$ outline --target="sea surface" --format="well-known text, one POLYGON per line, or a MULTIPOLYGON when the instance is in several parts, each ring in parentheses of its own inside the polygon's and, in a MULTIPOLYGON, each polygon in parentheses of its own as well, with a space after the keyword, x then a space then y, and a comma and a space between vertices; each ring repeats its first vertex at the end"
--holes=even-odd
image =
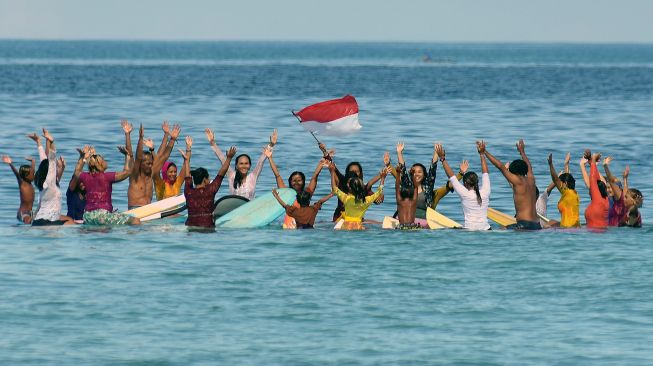
MULTIPOLYGON (((24 135, 48 127, 68 165, 61 185, 66 188, 76 157, 75 148, 92 143, 109 161, 109 170, 119 170, 123 162, 115 146, 125 143, 119 120, 127 118, 159 144, 163 119, 182 124, 182 134, 194 137, 192 164, 214 172, 220 167, 203 134, 204 127, 214 128, 219 146, 236 146, 256 160, 274 127, 280 132, 274 156, 284 178, 297 169, 310 177, 321 155, 315 142, 290 113, 312 103, 352 94, 359 100, 362 132, 347 138, 321 137, 328 146, 336 149, 336 162, 343 168, 349 161, 360 161, 368 178, 380 170, 384 153, 403 140, 407 162, 428 162, 435 142, 443 142, 450 164, 469 158, 472 170, 481 170, 474 141, 486 139, 489 151, 506 163, 518 157, 514 143, 523 137, 541 190, 551 183, 545 158, 552 152, 557 169, 562 169, 564 156, 569 151, 583 211, 590 199, 581 179, 578 162, 585 147, 613 157, 612 170, 617 176, 630 164, 630 185, 643 191, 643 228, 593 232, 583 229, 517 233, 494 228, 491 232, 437 231, 405 232, 384 231, 372 224, 366 232, 333 232, 328 222, 337 201, 329 200, 318 216, 316 231, 283 231, 277 224, 258 230, 218 230, 214 233, 189 232, 177 218, 135 227, 103 227, 32 228, 16 224, 15 214, 19 201, 16 180, 5 165, 0 184, 0 365, 653 365, 653 212, 646 200, 653 195, 650 183, 653 155, 653 45, 350 43, 11 41, 0 40, 0 154, 9 154, 19 165, 26 156, 37 156, 34 144, 24 135)), ((493 166, 491 206, 513 214, 511 187, 493 166)), ((379 220, 395 211, 394 184, 389 180, 385 202, 368 210, 367 219, 379 220)), ((454 194, 443 199, 437 209, 456 220, 463 221, 459 199, 454 194)), ((257 185, 257 194, 268 192, 276 185, 267 164, 257 185)), ((126 181, 113 187, 114 207, 126 210, 126 181)), ((315 199, 330 192, 327 171, 321 173, 315 199)), ((550 197, 548 217, 558 219, 556 191, 550 197)), ((439 168, 435 185, 445 184, 444 172, 439 168)), ((182 162, 177 151, 171 159, 182 162)))

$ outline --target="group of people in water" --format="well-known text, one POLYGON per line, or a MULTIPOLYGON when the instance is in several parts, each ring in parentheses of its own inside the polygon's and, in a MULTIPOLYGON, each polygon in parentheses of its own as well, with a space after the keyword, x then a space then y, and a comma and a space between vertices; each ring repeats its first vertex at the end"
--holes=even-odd
MULTIPOLYGON (((508 164, 503 163, 489 152, 484 141, 476 141, 481 167, 481 176, 469 170, 469 161, 463 160, 457 172, 450 166, 444 147, 435 143, 432 158, 427 167, 418 163, 408 167, 403 157, 404 143, 396 145, 397 165, 393 164, 387 151, 383 158, 383 168, 371 179, 365 182, 361 163, 350 162, 342 173, 334 163, 334 152, 319 144, 322 155, 307 185, 303 171, 293 171, 285 182, 273 158, 274 147, 279 139, 275 129, 253 168, 250 156, 245 154, 236 155, 237 149, 232 145, 225 154, 217 145, 213 131, 207 128, 205 133, 211 148, 222 164, 212 181, 206 168, 191 169, 193 138, 185 137, 185 150, 179 149, 183 162, 180 171, 170 157, 181 131, 181 126, 163 122, 163 139, 155 151, 153 140, 145 138, 143 125, 138 130, 139 137, 134 155, 131 138, 133 126, 125 119, 121 123, 126 145, 117 147, 124 158, 123 170, 111 173, 103 156, 88 145, 78 149, 79 157, 66 191, 67 214, 61 215, 62 203, 60 183, 66 163, 62 156, 58 158, 54 136, 45 128, 40 137, 36 132, 27 136, 36 143, 40 161, 37 170, 35 159, 27 158, 30 163, 16 169, 11 158, 5 155, 1 158, 12 170, 18 182, 20 197, 17 221, 35 226, 83 224, 90 225, 139 225, 140 219, 113 210, 112 197, 112 184, 128 179, 128 208, 132 209, 150 204, 154 196, 161 200, 182 194, 182 185, 188 211, 186 225, 196 227, 214 227, 215 197, 224 179, 228 180, 229 194, 255 199, 257 181, 267 160, 276 180, 277 188, 293 188, 296 192, 296 200, 291 203, 282 201, 275 188, 273 194, 285 209, 284 228, 312 228, 321 206, 334 195, 338 197, 338 205, 333 215, 333 222, 342 221, 339 227, 344 230, 364 230, 364 214, 370 206, 384 202, 384 185, 387 175, 394 177, 397 208, 395 216, 399 222, 397 229, 418 229, 427 227, 426 216, 427 208, 435 209, 442 198, 452 191, 460 197, 464 215, 464 228, 471 230, 489 230, 488 211, 491 189, 488 161, 500 171, 512 188, 517 221, 507 229, 530 231, 549 227, 580 228, 580 201, 574 178, 569 169, 570 153, 566 155, 564 171, 558 172, 554 166, 552 154, 547 158, 552 182, 540 193, 522 139, 516 145, 520 157, 508 164), (330 171, 331 193, 311 205, 311 199, 316 189, 319 175, 325 167, 330 171), (547 219, 547 202, 554 187, 560 192, 559 208, 561 219, 557 221, 547 219), (440 163, 447 177, 445 184, 435 188, 437 164, 440 163), (34 212, 35 185, 39 191, 38 209, 34 212)), ((601 158, 601 154, 585 150, 580 162, 580 170, 591 200, 584 213, 587 228, 603 229, 612 226, 640 227, 642 223, 640 209, 643 203, 643 193, 628 185, 629 167, 625 169, 620 180, 610 170, 611 157, 601 158), (599 173, 598 164, 603 164, 605 175, 599 173)))

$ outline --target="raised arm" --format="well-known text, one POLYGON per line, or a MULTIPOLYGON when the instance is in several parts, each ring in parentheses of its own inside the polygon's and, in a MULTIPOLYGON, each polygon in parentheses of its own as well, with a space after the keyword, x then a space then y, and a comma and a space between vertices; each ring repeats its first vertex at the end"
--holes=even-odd
POLYGON ((565 157, 564 166, 564 172, 566 173, 570 173, 570 167, 569 167, 571 156, 570 152, 568 152, 565 157))
POLYGON ((230 164, 232 159, 235 155, 237 150, 235 146, 232 146, 227 152, 226 158, 221 167, 218 173, 218 176, 225 176, 230 168, 230 164))
POLYGON ((77 150, 79 154, 78 160, 76 165, 74 171, 68 186, 70 190, 75 190, 78 184, 79 178, 85 164, 90 156, 90 147, 87 145, 80 149, 78 148, 77 150))
POLYGON ((10 156, 6 155, 5 154, 2 158, 2 161, 8 165, 11 169, 15 176, 19 185, 22 181, 22 179, 18 171, 13 164, 11 159, 10 156))
POLYGON ((560 191, 562 190, 562 183, 557 173, 553 164, 553 161, 552 154, 549 154, 548 159, 548 163, 551 177, 554 184, 556 188, 560 191))
POLYGON ((116 183, 122 181, 126 179, 130 176, 133 163, 133 159, 131 155, 124 146, 118 146, 118 150, 124 155, 125 159, 123 171, 119 172, 116 172, 115 179, 116 183))
POLYGON ((36 143, 40 161, 46 160, 47 156, 47 155, 41 143, 41 140, 37 133, 31 133, 33 134, 28 134, 27 137, 34 141, 36 143))
POLYGON ((601 154, 599 153, 594 153, 590 161, 590 197, 600 197, 600 193, 597 182, 599 179, 599 174, 597 166, 597 162, 600 160, 601 154))
MULTIPOLYGON (((482 140, 476 142, 477 146, 477 150, 480 156, 481 166, 482 173, 489 173, 489 171, 486 159, 486 143, 482 140)), ((505 177, 509 180, 516 178, 511 174, 513 173, 508 172, 509 175, 510 173, 510 177, 505 177)), ((529 170, 530 168, 530 163, 526 163, 529 164, 529 170)), ((488 152, 487 155, 491 155, 488 152)), ((523 145, 523 141, 519 140, 521 141, 523 145)), ((504 168, 505 170, 505 165, 504 168)))
POLYGON ((606 174, 607 182, 610 186, 612 190, 612 197, 618 200, 621 196, 622 191, 620 187, 616 184, 616 179, 612 174, 610 170, 609 165, 612 161, 612 157, 607 157, 603 159, 603 164, 604 170, 606 174))
POLYGON ((284 209, 290 206, 284 202, 280 197, 276 189, 273 189, 272 192, 273 195, 277 201, 284 209))
POLYGON ((159 154, 157 154, 158 160, 155 165, 154 163, 152 168, 154 172, 158 172, 162 167, 164 163, 168 160, 173 149, 177 139, 181 131, 181 125, 175 125, 170 133, 170 139, 167 144, 163 151, 159 154))
POLYGON ((323 158, 318 163, 309 182, 308 186, 306 189, 310 191, 312 193, 314 193, 316 189, 319 175, 324 167, 327 160, 323 158))
POLYGON ((321 205, 325 203, 327 201, 332 197, 335 195, 332 192, 327 195, 323 197, 319 200, 318 199, 317 204, 321 205))
POLYGON ((161 143, 158 149, 157 150, 157 156, 160 156, 163 152, 167 145, 170 137, 170 128, 169 124, 167 120, 164 120, 162 127, 161 127, 164 133, 161 143))
MULTIPOLYGON (((139 129, 139 138, 137 143, 137 147, 135 159, 133 164, 133 168, 130 176, 137 178, 140 174, 140 168, 142 163, 143 157, 144 133, 144 128, 141 122, 139 129)), ((128 147, 127 150, 130 151, 130 147, 128 147)), ((129 139, 130 143, 131 146, 131 139, 129 139)))
POLYGON ((501 172, 511 185, 518 183, 518 179, 514 176, 502 162, 496 158, 485 149, 484 150, 484 154, 497 169, 501 172))
POLYGON ((61 154, 57 160, 57 174, 56 179, 57 185, 60 183, 61 179, 66 167, 66 162, 63 156, 61 154))
MULTIPOLYGON (((383 159, 385 167, 389 167, 392 168, 392 166, 390 154, 387 150, 384 154, 384 155, 383 159)), ((392 174, 395 179, 399 178, 398 177, 398 173, 397 169, 391 169, 389 173, 392 174)))
POLYGON ((436 144, 435 146, 435 150, 441 162, 446 174, 448 178, 454 176, 453 170, 452 170, 450 166, 446 160, 446 153, 442 145, 442 144, 436 144))
POLYGON ((584 150, 584 154, 579 163, 580 164, 580 168, 583 179, 583 182, 588 189, 590 185, 589 176, 587 172, 586 166, 589 161, 590 161, 591 157, 591 153, 589 149, 584 150))
POLYGON ((186 136, 185 140, 186 146, 186 154, 188 155, 188 159, 184 158, 184 161, 182 166, 182 170, 184 173, 183 178, 190 176, 190 159, 192 148, 193 140, 191 136, 186 136))
POLYGON ((528 168, 527 176, 529 177, 533 177, 533 170, 530 161, 525 152, 525 144, 522 138, 516 144, 518 152, 519 152, 522 160, 527 164, 528 168))
MULTIPOLYGON (((125 134, 125 146, 126 150, 130 153, 132 157, 134 156, 132 146, 130 134, 132 132, 133 128, 132 124, 129 123, 128 120, 124 119, 122 120, 121 121, 121 126, 125 134)), ((142 123, 141 126, 142 128, 142 123)))
POLYGON ((623 186, 623 190, 624 192, 628 192, 629 187, 628 180, 630 169, 629 165, 627 165, 623 173, 623 180, 622 178, 623 186))
POLYGON ((270 167, 275 177, 276 182, 278 188, 286 188, 286 186, 273 159, 273 150, 271 149, 264 149, 264 153, 266 156, 270 165, 270 167))

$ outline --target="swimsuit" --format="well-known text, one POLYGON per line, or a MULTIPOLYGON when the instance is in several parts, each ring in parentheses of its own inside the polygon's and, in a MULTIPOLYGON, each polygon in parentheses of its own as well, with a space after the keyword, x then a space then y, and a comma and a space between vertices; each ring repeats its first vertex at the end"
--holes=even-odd
POLYGON ((506 229, 525 231, 541 230, 542 228, 540 222, 535 222, 523 220, 516 220, 518 221, 514 224, 513 224, 506 226, 506 229))

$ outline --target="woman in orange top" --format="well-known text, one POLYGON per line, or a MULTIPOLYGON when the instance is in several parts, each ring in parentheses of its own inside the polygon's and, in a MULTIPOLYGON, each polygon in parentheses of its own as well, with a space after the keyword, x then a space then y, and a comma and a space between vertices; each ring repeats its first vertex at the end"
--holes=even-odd
POLYGON ((592 155, 589 150, 586 150, 585 155, 590 157, 590 175, 589 179, 590 187, 590 194, 591 202, 585 210, 585 214, 586 224, 588 228, 607 228, 608 224, 608 219, 609 205, 607 187, 600 179, 598 169, 596 164, 600 160, 601 154, 599 153, 592 155))
POLYGON ((552 160, 552 154, 549 154, 548 158, 548 162, 552 179, 556 187, 561 192, 561 197, 558 203, 558 208, 561 215, 560 227, 565 228, 580 227, 579 211, 580 201, 577 193, 575 189, 575 180, 570 173, 564 173, 558 176, 552 160))

